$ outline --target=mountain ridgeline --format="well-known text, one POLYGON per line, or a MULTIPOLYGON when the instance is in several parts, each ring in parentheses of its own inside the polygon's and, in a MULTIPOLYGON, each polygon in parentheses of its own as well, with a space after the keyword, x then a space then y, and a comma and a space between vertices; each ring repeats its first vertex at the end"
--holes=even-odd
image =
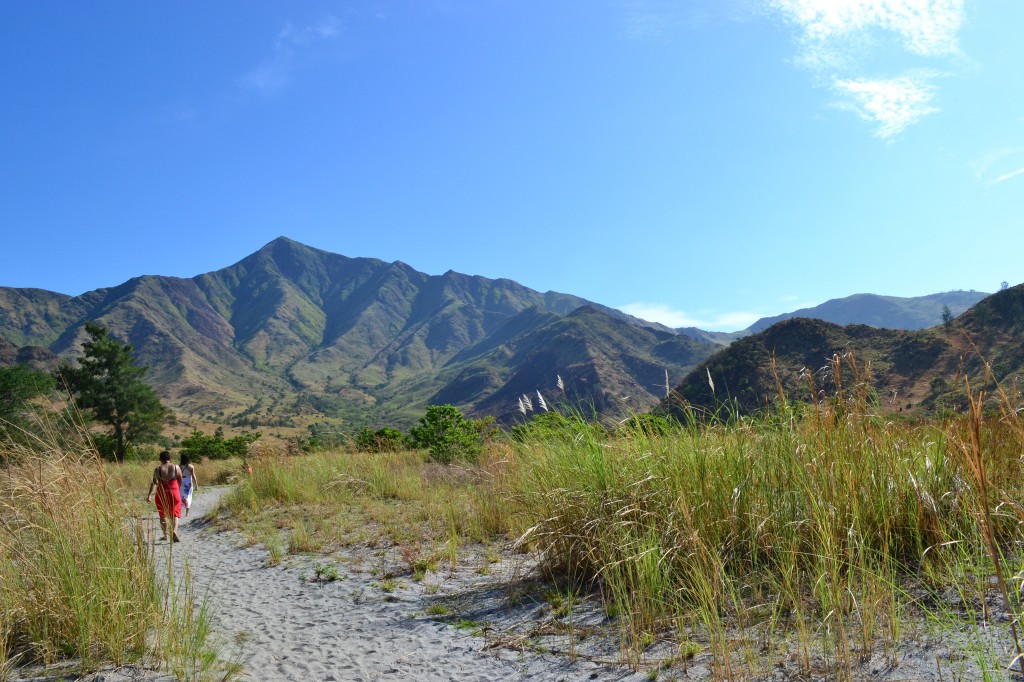
POLYGON ((812 308, 805 308, 777 316, 762 318, 748 328, 747 333, 760 332, 781 321, 801 317, 818 319, 840 325, 863 324, 880 328, 913 330, 927 328, 940 323, 944 310, 953 316, 959 315, 988 295, 987 293, 972 291, 951 291, 924 296, 908 298, 867 294, 858 294, 838 299, 832 299, 812 308))
MULTIPOLYGON (((892 390, 912 403, 934 403, 943 391, 936 381, 924 386, 911 373, 932 367, 927 359, 965 350, 955 331, 979 326, 980 305, 948 326, 909 332, 860 326, 843 328, 807 319, 786 320, 751 336, 766 320, 741 333, 709 332, 694 328, 674 330, 568 294, 536 292, 513 281, 448 272, 437 277, 421 273, 403 263, 341 256, 280 238, 230 267, 190 278, 146 276, 74 297, 38 289, 0 288, 0 364, 23 362, 49 368, 80 353, 86 320, 97 320, 118 340, 132 344, 138 361, 150 368, 146 379, 187 424, 201 418, 237 426, 289 428, 325 421, 346 429, 384 425, 409 427, 430 404, 454 404, 470 416, 493 416, 505 423, 524 419, 518 408, 524 395, 540 410, 540 401, 616 419, 653 408, 680 381, 676 394, 700 405, 717 397, 702 395, 708 369, 743 406, 760 404, 770 373, 770 356, 811 368, 840 348, 861 352, 881 377, 904 376, 892 390)), ((806 313, 827 319, 916 327, 938 325, 943 310, 958 314, 985 294, 952 292, 914 299, 860 295, 828 302, 806 313)))
POLYGON ((965 377, 973 389, 994 389, 994 381, 1011 394, 1019 390, 1024 379, 1024 284, 985 297, 961 315, 925 329, 900 330, 872 327, 861 324, 842 326, 821 320, 799 317, 782 321, 736 342, 703 363, 675 387, 671 398, 662 402, 662 408, 678 413, 684 406, 712 412, 724 409, 746 414, 764 408, 780 397, 780 390, 787 400, 810 402, 836 395, 840 391, 858 390, 881 412, 931 414, 964 409, 967 403, 965 377))
POLYGON ((80 352, 85 320, 97 320, 120 340, 132 344, 139 362, 150 367, 147 379, 180 415, 243 419, 251 425, 292 423, 333 417, 350 426, 379 423, 410 425, 428 404, 452 402, 471 414, 513 419, 519 395, 538 391, 607 414, 648 409, 665 393, 666 371, 675 382, 716 348, 573 295, 537 292, 508 279, 490 279, 451 272, 431 277, 402 263, 340 256, 279 238, 233 266, 188 279, 147 275, 75 297, 36 289, 0 288, 0 353, 10 362, 33 357, 43 364, 54 355, 73 356, 80 352), (563 378, 564 392, 555 388, 558 376, 563 378))

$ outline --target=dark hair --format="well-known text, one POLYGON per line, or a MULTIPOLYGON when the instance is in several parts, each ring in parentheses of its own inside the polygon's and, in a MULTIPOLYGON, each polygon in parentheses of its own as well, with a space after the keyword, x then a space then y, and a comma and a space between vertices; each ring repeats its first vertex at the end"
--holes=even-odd
POLYGON ((171 456, 169 451, 165 450, 160 453, 159 458, 162 463, 170 462, 171 456))
POLYGON ((191 460, 189 455, 181 452, 180 459, 180 466, 184 467, 190 464, 191 460))

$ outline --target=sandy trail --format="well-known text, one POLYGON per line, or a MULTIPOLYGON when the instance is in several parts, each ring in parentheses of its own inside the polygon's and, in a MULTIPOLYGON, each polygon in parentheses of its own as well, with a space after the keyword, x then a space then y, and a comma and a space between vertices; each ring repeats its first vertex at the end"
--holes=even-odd
POLYGON ((212 607, 216 634, 225 642, 228 653, 237 648, 249 680, 322 680, 355 681, 386 680, 643 680, 646 675, 629 669, 555 655, 525 654, 500 647, 489 647, 486 638, 427 615, 425 609, 432 598, 427 590, 463 590, 473 577, 433 576, 422 584, 405 579, 390 593, 383 591, 372 564, 377 560, 370 551, 337 553, 329 557, 286 556, 281 565, 267 568, 267 551, 261 547, 246 547, 239 533, 215 531, 204 517, 228 489, 206 487, 198 489, 190 516, 182 519, 179 533, 183 541, 173 546, 158 542, 158 556, 170 557, 179 576, 186 563, 193 573, 197 595, 212 607), (315 565, 335 566, 341 579, 320 584, 315 579, 315 565))
MULTIPOLYGON (((553 619, 551 606, 535 595, 513 600, 509 596, 524 574, 524 566, 507 557, 497 564, 460 553, 460 569, 430 574, 420 583, 405 576, 392 576, 386 592, 382 572, 393 574, 396 564, 364 547, 323 556, 286 556, 280 566, 267 567, 268 552, 260 547, 246 547, 240 533, 216 531, 205 517, 229 488, 203 488, 197 493, 191 516, 182 520, 179 544, 156 543, 158 566, 181 575, 186 565, 193 572, 196 593, 213 611, 214 636, 224 644, 223 656, 245 663, 245 680, 429 681, 440 680, 597 680, 683 680, 701 682, 717 678, 712 651, 706 646, 692 658, 662 669, 661 665, 677 650, 671 640, 657 640, 648 647, 638 671, 618 664, 617 636, 594 599, 574 606, 568 635, 564 615, 553 619), (316 566, 335 568, 338 580, 317 583, 316 566), (446 621, 427 615, 430 605, 450 607, 452 615, 446 621), (453 624, 462 618, 480 625, 463 630, 453 624), (525 633, 528 644, 517 649, 516 638, 525 633)), ((943 682, 983 678, 973 654, 1004 662, 989 666, 995 679, 1024 680, 1024 674, 1002 672, 1014 655, 1002 627, 984 629, 984 641, 969 622, 960 630, 941 633, 923 631, 899 644, 896 665, 878 649, 851 672, 851 679, 879 682, 943 682)), ((174 682, 170 675, 135 665, 106 669, 83 677, 63 673, 68 664, 15 672, 13 679, 25 682, 174 682)), ((808 675, 789 658, 782 664, 770 659, 735 678, 778 682, 836 679, 825 665, 808 675)), ((997 625, 1008 621, 1008 614, 993 611, 997 625)))

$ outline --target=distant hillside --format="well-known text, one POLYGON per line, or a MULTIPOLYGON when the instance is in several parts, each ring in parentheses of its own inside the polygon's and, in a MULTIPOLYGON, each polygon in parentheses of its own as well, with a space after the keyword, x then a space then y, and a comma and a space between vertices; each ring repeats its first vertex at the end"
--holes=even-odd
POLYGON ((0 367, 18 364, 25 364, 42 371, 51 371, 56 368, 60 358, 47 349, 36 346, 27 346, 19 348, 5 339, 0 338, 0 367))
MULTIPOLYGON (((617 353, 603 352, 588 364, 586 357, 573 357, 574 365, 552 367, 573 382, 573 372, 580 371, 580 399, 618 410, 618 403, 607 396, 633 393, 631 407, 647 409, 662 395, 656 387, 638 388, 649 377, 647 367, 665 355, 660 382, 667 368, 677 381, 686 366, 655 346, 676 337, 671 331, 574 296, 552 292, 540 293, 507 279, 494 280, 451 272, 432 277, 403 264, 327 253, 281 237, 231 267, 188 279, 147 275, 76 297, 33 289, 0 288, 0 335, 15 347, 42 346, 69 358, 79 353, 86 319, 103 323, 115 338, 133 345, 138 360, 150 368, 147 377, 166 401, 184 416, 216 415, 218 419, 253 425, 296 424, 327 418, 351 426, 367 423, 411 424, 429 402, 450 399, 471 413, 500 415, 508 408, 497 397, 512 377, 529 375, 530 369, 501 360, 508 354, 515 356, 534 333, 585 306, 592 312, 571 322, 580 343, 602 348, 612 343, 604 338, 613 327, 624 341, 617 353), (488 377, 476 392, 466 390, 474 374, 488 377)), ((694 344, 699 362, 713 349, 694 344)))
POLYGON ((678 333, 700 341, 704 341, 722 347, 726 346, 738 339, 745 337, 751 333, 749 330, 745 330, 734 332, 725 332, 707 331, 694 327, 682 327, 674 330, 678 333))
POLYGON ((9 366, 17 363, 18 347, 5 339, 0 338, 0 366, 9 366))
POLYGON ((666 371, 670 382, 682 376, 715 350, 715 346, 681 335, 628 324, 591 307, 581 307, 567 316, 558 318, 514 337, 462 369, 459 374, 433 397, 431 402, 463 403, 479 396, 477 408, 480 412, 513 416, 511 409, 521 394, 534 396, 541 389, 549 401, 567 402, 605 414, 624 416, 649 409, 666 391, 666 371), (483 395, 479 394, 481 376, 497 378, 483 395), (564 389, 557 389, 557 377, 563 378, 564 389))
POLYGON ((748 333, 758 333, 779 322, 799 317, 818 319, 840 325, 863 324, 880 328, 913 330, 927 328, 941 323, 943 311, 947 307, 955 317, 990 294, 973 291, 952 291, 917 297, 899 297, 870 294, 857 294, 843 298, 833 299, 814 307, 801 309, 773 317, 762 318, 748 328, 748 333))
POLYGON ((712 410, 727 399, 742 412, 758 411, 779 394, 771 368, 774 357, 781 386, 789 399, 812 400, 808 376, 817 390, 832 394, 838 385, 831 359, 840 355, 839 383, 849 387, 855 376, 861 377, 883 410, 923 412, 962 406, 963 389, 956 376, 970 376, 975 387, 985 385, 985 360, 997 380, 1008 385, 1018 384, 1024 372, 1024 284, 987 297, 951 322, 920 330, 891 330, 859 325, 844 326, 806 318, 786 320, 739 341, 707 360, 675 388, 676 400, 712 410), (713 392, 707 377, 709 373, 714 384, 713 392))

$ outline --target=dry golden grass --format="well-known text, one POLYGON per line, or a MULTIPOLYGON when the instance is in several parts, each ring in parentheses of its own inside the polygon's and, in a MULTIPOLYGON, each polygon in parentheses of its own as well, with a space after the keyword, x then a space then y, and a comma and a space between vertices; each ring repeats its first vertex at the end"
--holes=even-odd
POLYGON ((18 665, 75 659, 84 670, 145 660, 148 664, 161 663, 183 679, 202 679, 216 667, 216 653, 207 641, 208 625, 205 613, 194 600, 187 575, 158 580, 156 556, 135 502, 142 495, 134 489, 123 490, 119 477, 110 476, 84 433, 66 424, 43 422, 30 445, 3 444, 2 460, 7 461, 0 473, 0 680, 18 665))

